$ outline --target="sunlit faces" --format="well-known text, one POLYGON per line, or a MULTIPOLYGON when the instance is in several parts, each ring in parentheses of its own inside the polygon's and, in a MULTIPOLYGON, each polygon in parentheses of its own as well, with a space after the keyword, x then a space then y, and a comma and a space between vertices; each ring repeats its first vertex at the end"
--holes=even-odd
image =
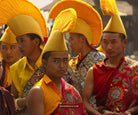
POLYGON ((21 54, 20 53, 19 49, 16 43, 12 44, 8 44, 8 43, 1 42, 1 51, 3 58, 7 64, 11 65, 16 62, 19 58, 21 54))
POLYGON ((77 54, 80 53, 83 45, 83 40, 81 39, 81 35, 74 33, 70 33, 70 45, 75 53, 77 54))
POLYGON ((46 61, 44 58, 42 62, 44 67, 46 71, 46 73, 51 79, 51 77, 54 78, 59 78, 63 77, 63 76, 66 72, 68 68, 68 59, 69 61, 68 52, 66 51, 52 51, 50 54, 50 56, 47 61, 46 61))
POLYGON ((0 78, 1 80, 3 70, 1 57, 0 58, 0 78))
POLYGON ((17 37, 16 38, 18 45, 19 48, 21 52, 24 56, 29 56, 33 53, 36 46, 35 39, 34 40, 30 40, 32 39, 28 36, 26 35, 22 35, 17 37))
POLYGON ((126 45, 126 39, 122 40, 121 39, 119 34, 117 33, 103 33, 103 35, 102 39, 101 44, 105 52, 107 57, 112 57, 122 55, 124 54, 124 49, 126 45))

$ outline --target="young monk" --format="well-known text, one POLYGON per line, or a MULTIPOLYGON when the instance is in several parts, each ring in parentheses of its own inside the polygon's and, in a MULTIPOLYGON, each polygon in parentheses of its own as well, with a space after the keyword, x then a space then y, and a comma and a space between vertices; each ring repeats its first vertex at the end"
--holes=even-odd
POLYGON ((66 72, 68 68, 68 52, 62 32, 58 30, 55 30, 51 35, 43 51, 42 61, 45 73, 44 77, 30 90, 28 98, 28 106, 30 115, 43 115, 58 114, 63 115, 68 114, 86 114, 84 110, 83 105, 79 92, 71 85, 65 82, 63 78, 62 79, 63 76, 66 72))
POLYGON ((108 115, 118 115, 126 113, 135 114, 133 113, 136 109, 135 105, 136 106, 138 103, 138 95, 137 84, 136 86, 138 79, 138 62, 125 57, 124 56, 125 47, 127 43, 127 35, 123 24, 118 12, 115 8, 111 8, 109 4, 112 4, 112 6, 115 6, 115 1, 113 0, 106 0, 108 1, 101 0, 101 5, 104 13, 111 13, 110 9, 115 9, 112 11, 112 15, 110 20, 104 29, 103 36, 102 35, 101 45, 104 50, 106 55, 106 59, 105 59, 100 63, 95 64, 88 72, 85 82, 85 84, 83 92, 83 101, 86 108, 89 113, 99 115, 103 114, 108 115), (89 97, 90 99, 91 95, 95 95, 97 108, 94 109, 89 102, 89 97), (130 108, 134 107, 133 109, 130 108))

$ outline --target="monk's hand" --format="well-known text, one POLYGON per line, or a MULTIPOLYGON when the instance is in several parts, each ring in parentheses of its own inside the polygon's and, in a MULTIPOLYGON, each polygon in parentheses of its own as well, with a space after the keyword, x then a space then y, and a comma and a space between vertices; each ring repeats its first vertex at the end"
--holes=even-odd
POLYGON ((22 110, 26 105, 27 107, 27 98, 25 97, 23 98, 19 98, 15 99, 15 104, 16 110, 22 110))
POLYGON ((127 111, 125 111, 123 115, 132 115, 131 112, 127 111))
POLYGON ((105 110, 103 115, 121 115, 119 113, 106 110, 105 110))

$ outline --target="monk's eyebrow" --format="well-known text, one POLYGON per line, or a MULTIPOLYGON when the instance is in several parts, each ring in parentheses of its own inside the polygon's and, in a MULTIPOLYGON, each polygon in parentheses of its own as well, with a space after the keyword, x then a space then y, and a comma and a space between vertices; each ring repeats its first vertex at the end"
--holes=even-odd
POLYGON ((59 58, 55 57, 56 58, 52 58, 56 60, 63 59, 68 59, 68 57, 63 58, 59 58))

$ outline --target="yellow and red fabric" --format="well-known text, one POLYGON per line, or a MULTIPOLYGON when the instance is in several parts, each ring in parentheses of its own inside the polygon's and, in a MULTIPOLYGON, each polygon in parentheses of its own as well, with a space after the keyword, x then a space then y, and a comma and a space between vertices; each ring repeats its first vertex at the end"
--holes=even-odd
POLYGON ((56 87, 55 85, 47 75, 44 75, 42 79, 37 83, 36 82, 35 86, 40 86, 42 88, 44 95, 45 112, 45 115, 49 115, 53 113, 54 111, 58 106, 61 100, 62 96, 62 95, 56 87))
POLYGON ((98 105, 103 105, 105 109, 122 113, 129 109, 129 107, 133 106, 135 100, 138 99, 138 93, 134 92, 136 91, 136 84, 138 80, 138 63, 135 61, 128 58, 124 58, 124 56, 120 61, 119 65, 115 68, 110 67, 105 65, 105 61, 108 59, 103 60, 102 62, 98 63, 93 66, 94 84, 94 88, 95 86, 93 93, 96 97, 96 101, 98 105), (135 98, 134 96, 135 94, 135 98), (128 74, 129 73, 131 74, 128 74))
POLYGON ((44 95, 45 112, 45 115, 53 114, 54 115, 59 114, 61 115, 70 114, 74 115, 79 114, 79 115, 81 114, 85 115, 87 114, 84 108, 83 103, 81 97, 79 93, 74 87, 67 83, 61 78, 62 88, 62 93, 60 93, 60 92, 57 88, 54 82, 52 81, 51 80, 47 75, 44 75, 44 76, 39 82, 34 85, 36 86, 40 86, 42 88, 44 95), (60 111, 62 108, 62 112, 60 111))

